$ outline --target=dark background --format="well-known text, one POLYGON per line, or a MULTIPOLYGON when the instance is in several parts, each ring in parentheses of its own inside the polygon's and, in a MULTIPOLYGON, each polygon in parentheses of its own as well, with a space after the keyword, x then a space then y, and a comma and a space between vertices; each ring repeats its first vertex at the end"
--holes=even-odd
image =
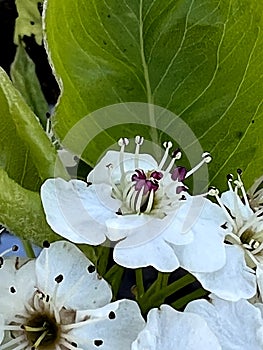
MULTIPOLYGON (((26 50, 31 59, 33 60, 36 66, 36 72, 41 85, 41 87, 48 104, 53 105, 56 103, 59 93, 59 89, 48 62, 46 53, 43 45, 39 46, 35 41, 34 36, 29 37, 25 36, 22 39, 26 46, 26 50)), ((14 59, 16 51, 16 46, 13 42, 14 29, 15 25, 15 21, 18 16, 15 4, 15 0, 0 0, 0 41, 1 45, 0 56, 0 65, 9 75, 10 71, 10 66, 14 59)), ((41 13, 41 6, 39 6, 39 10, 41 13)))

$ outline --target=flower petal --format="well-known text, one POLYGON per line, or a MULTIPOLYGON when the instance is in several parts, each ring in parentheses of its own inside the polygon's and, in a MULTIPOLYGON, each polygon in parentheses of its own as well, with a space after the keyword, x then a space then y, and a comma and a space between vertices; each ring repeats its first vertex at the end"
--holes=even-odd
POLYGON ((186 312, 196 313, 204 318, 213 332, 215 333, 223 349, 234 350, 262 350, 263 342, 262 334, 263 326, 263 321, 261 315, 260 310, 252 305, 246 300, 240 300, 237 302, 231 302, 215 298, 212 302, 212 304, 205 300, 196 300, 189 303, 186 308, 186 312))
POLYGON ((89 348, 92 349, 96 349, 96 340, 104 350, 130 350, 132 342, 135 340, 138 334, 143 328, 145 323, 140 313, 140 310, 136 302, 124 299, 110 304, 100 309, 81 311, 77 311, 77 321, 88 318, 88 322, 83 326, 72 330, 70 333, 78 342, 78 347, 85 349, 89 348))
POLYGON ((37 285, 39 289, 52 296, 57 286, 56 300, 56 304, 62 306, 74 309, 83 309, 87 308, 91 309, 103 306, 109 302, 112 296, 110 287, 107 282, 98 276, 95 270, 94 266, 76 246, 69 242, 63 241, 59 241, 50 245, 50 247, 43 249, 36 261, 36 272, 38 281, 37 285), (55 278, 60 275, 64 276, 62 282, 57 285, 55 278))
POLYGON ((247 206, 243 203, 242 202, 240 198, 235 192, 231 191, 227 191, 223 193, 222 192, 221 199, 223 203, 231 212, 231 213, 234 217, 238 217, 241 216, 243 220, 247 220, 253 213, 252 209, 247 206))
POLYGON ((253 270, 247 267, 244 256, 244 252, 239 246, 233 245, 225 245, 226 253, 226 264, 218 271, 207 273, 192 273, 199 281, 205 289, 206 289, 223 299, 233 301, 237 301, 242 298, 247 299, 253 297, 256 293, 256 277, 253 270))
POLYGON ((16 267, 16 258, 6 258, 4 262, 4 266, 0 270, 0 289, 1 293, 0 302, 0 311, 4 316, 6 320, 11 320, 16 314, 20 314, 24 311, 25 307, 25 303, 32 295, 32 290, 34 291, 36 284, 35 265, 35 261, 28 261, 18 269, 16 267))
POLYGON ((113 254, 114 261, 120 265, 125 267, 132 268, 137 268, 141 267, 152 266, 159 271, 165 272, 169 272, 173 271, 179 267, 179 263, 177 258, 174 252, 170 246, 165 242, 161 239, 157 237, 151 241, 145 243, 140 245, 127 246, 123 240, 115 246, 113 254))
POLYGON ((167 305, 163 305, 158 309, 153 309, 149 312, 146 326, 132 345, 132 350, 179 350, 194 350, 198 349, 207 350, 220 350, 221 348, 216 337, 209 328, 206 322, 196 314, 179 312, 167 305))
POLYGON ((105 234, 106 228, 104 224, 106 220, 114 216, 120 205, 119 201, 111 198, 111 190, 110 186, 104 185, 93 185, 88 187, 85 182, 78 180, 71 180, 68 182, 62 179, 59 178, 55 179, 47 179, 41 188, 41 197, 45 212, 47 221, 53 230, 62 236, 76 243, 84 243, 94 245, 101 244, 105 239, 105 234))

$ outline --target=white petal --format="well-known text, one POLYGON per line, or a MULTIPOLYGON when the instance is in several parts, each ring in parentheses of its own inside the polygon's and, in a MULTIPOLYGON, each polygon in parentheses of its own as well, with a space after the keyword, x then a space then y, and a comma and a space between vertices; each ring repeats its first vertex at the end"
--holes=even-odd
POLYGON ((177 258, 174 252, 170 246, 160 238, 155 238, 143 244, 137 245, 133 245, 127 246, 123 240, 115 246, 113 254, 114 261, 118 264, 125 267, 132 268, 144 267, 148 266, 152 266, 158 270, 164 272, 169 272, 173 271, 179 267, 179 263, 177 258))
POLYGON ((4 266, 0 270, 0 310, 6 320, 12 320, 15 315, 23 313, 25 309, 25 304, 32 296, 35 289, 36 284, 35 265, 35 261, 33 260, 26 263, 18 269, 15 268, 16 258, 7 258, 4 262, 4 266), (14 293, 11 293, 10 287, 14 287, 14 293))
POLYGON ((0 314, 0 344, 1 344, 4 337, 4 332, 3 328, 5 323, 4 320, 4 318, 2 314, 0 314))
POLYGON ((132 350, 195 350, 199 349, 206 350, 220 350, 221 348, 216 337, 209 328, 204 320, 196 314, 179 312, 167 305, 163 305, 158 309, 153 309, 149 312, 146 326, 132 345, 132 350))
POLYGON ((135 214, 131 214, 133 215, 117 216, 113 219, 107 220, 106 223, 108 230, 107 236, 112 240, 117 240, 126 237, 126 238, 122 243, 122 245, 128 247, 149 242, 158 237, 175 243, 176 244, 188 244, 193 238, 192 234, 187 232, 181 233, 179 226, 175 220, 173 214, 167 216, 162 219, 156 217, 152 215, 142 214, 137 215, 135 214))
POLYGON ((212 330, 217 336, 221 345, 223 350, 262 350, 263 343, 262 338, 263 321, 261 315, 260 310, 255 307, 245 300, 241 300, 237 302, 232 302, 223 300, 217 299, 212 300, 212 304, 205 300, 196 300, 188 304, 186 308, 186 312, 196 313, 204 318, 212 330))
POLYGON ((223 203, 231 212, 234 217, 241 216, 243 220, 247 220, 253 213, 252 209, 247 206, 242 202, 240 198, 235 192, 231 191, 227 191, 223 193, 222 192, 221 199, 223 203))
POLYGON ((105 240, 105 234, 106 228, 104 223, 108 219, 114 216, 120 205, 119 201, 115 200, 111 197, 111 187, 106 185, 93 185, 88 187, 85 182, 78 180, 72 180, 68 182, 62 179, 59 178, 55 179, 47 179, 41 188, 41 197, 45 212, 47 221, 53 230, 62 236, 76 243, 84 243, 93 245, 97 245, 101 243, 105 240))
POLYGON ((112 296, 110 288, 106 281, 99 277, 93 267, 93 265, 77 247, 71 243, 63 241, 59 241, 50 245, 50 247, 43 249, 36 261, 36 270, 38 282, 37 285, 40 290, 52 296, 57 285, 57 290, 56 305, 79 309, 89 308, 91 309, 103 306, 109 302, 112 296), (60 275, 64 276, 62 281, 58 286, 54 279, 60 275), (90 265, 92 269, 87 269, 90 265))
POLYGON ((212 220, 208 220, 200 219, 192 228, 194 238, 192 242, 186 245, 180 246, 172 245, 173 248, 180 262, 180 266, 184 268, 189 271, 198 272, 212 272, 218 270, 223 267, 226 261, 224 240, 224 236, 222 234, 222 229, 214 224, 212 220))
POLYGON ((256 278, 253 270, 247 267, 244 256, 244 252, 239 246, 233 245, 225 245, 226 249, 226 264, 219 270, 214 272, 208 273, 192 273, 200 282, 204 288, 221 298, 232 301, 236 301, 242 298, 248 299, 254 296, 256 292, 256 278))
MULTIPOLYGON (((111 150, 106 153, 106 154, 99 162, 89 174, 88 176, 88 180, 95 184, 103 183, 107 184, 111 183, 109 178, 108 165, 111 164, 112 168, 112 179, 114 183, 118 182, 121 178, 120 159, 120 152, 111 150)), ((139 159, 139 163, 137 167, 135 167, 135 155, 131 153, 124 153, 123 161, 124 171, 126 172, 131 171, 133 174, 135 171, 135 169, 141 169, 146 171, 156 169, 157 163, 151 155, 147 154, 140 154, 139 159)))
POLYGON ((74 329, 70 333, 76 340, 78 347, 85 349, 96 349, 97 347, 93 345, 95 340, 102 340, 104 344, 100 346, 104 350, 130 350, 132 342, 135 340, 138 334, 143 328, 145 323, 140 313, 140 310, 136 302, 128 300, 121 300, 110 304, 101 309, 81 311, 77 311, 77 321, 82 320, 85 316, 90 317, 88 323, 84 326, 74 329), (110 313, 114 316, 110 318, 110 313))

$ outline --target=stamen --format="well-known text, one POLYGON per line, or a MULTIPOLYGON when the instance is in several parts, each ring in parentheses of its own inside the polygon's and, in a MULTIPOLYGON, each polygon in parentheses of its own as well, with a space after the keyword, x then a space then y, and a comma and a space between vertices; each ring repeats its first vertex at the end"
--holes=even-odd
POLYGON ((140 213, 140 209, 142 204, 142 200, 144 192, 144 185, 139 192, 138 194, 137 192, 136 205, 135 203, 135 199, 133 201, 133 199, 136 196, 133 196, 132 201, 132 206, 134 207, 135 204, 135 209, 136 213, 140 213))
POLYGON ((202 160, 193 168, 188 172, 187 173, 185 177, 186 178, 187 178, 199 169, 203 164, 211 162, 212 158, 212 157, 209 152, 204 152, 202 155, 202 160))
POLYGON ((228 174, 227 177, 229 190, 232 191, 233 191, 232 183, 233 179, 233 174, 228 174))
POLYGON ((170 148, 173 146, 172 142, 168 141, 169 142, 164 142, 163 145, 165 149, 165 152, 161 160, 161 161, 158 166, 158 170, 161 170, 163 167, 167 159, 169 152, 170 148))
POLYGON ((165 171, 167 172, 171 172, 170 171, 172 168, 176 160, 180 159, 182 155, 182 154, 179 148, 178 148, 173 152, 171 161, 170 162, 165 171))
POLYGON ((236 233, 238 229, 236 223, 233 218, 232 218, 224 205, 221 200, 219 196, 219 191, 215 187, 211 187, 208 192, 208 194, 215 197, 218 203, 223 210, 225 214, 225 215, 232 225, 234 229, 234 230, 236 233))
MULTIPOLYGON (((21 341, 25 340, 25 336, 24 334, 20 336, 15 338, 4 344, 0 345, 0 349, 3 350, 8 348, 18 343, 19 345, 20 341, 21 341)), ((25 341, 20 345, 16 347, 15 346, 15 350, 19 349, 23 349, 24 348, 28 345, 28 341, 27 340, 25 341)))
POLYGON ((11 252, 15 252, 19 250, 19 247, 17 245, 13 245, 13 246, 7 249, 1 253, 0 252, 0 257, 2 257, 7 254, 11 252))
POLYGON ((112 174, 113 168, 112 164, 108 164, 107 166, 109 174, 109 176, 110 184, 115 193, 118 198, 122 198, 122 195, 120 191, 113 181, 112 180, 112 174))
POLYGON ((154 189, 151 189, 148 199, 147 207, 146 208, 144 212, 145 213, 149 213, 151 210, 153 205, 154 195, 154 189))
POLYGON ((49 331, 50 330, 45 330, 47 331, 44 331, 34 344, 33 343, 32 349, 37 349, 38 347, 44 339, 48 333, 49 331))
POLYGON ((125 138, 120 138, 118 142, 118 144, 121 148, 120 150, 119 163, 122 176, 126 175, 125 174, 124 163, 124 152, 125 148, 129 143, 129 139, 125 138))
POLYGON ((144 138, 141 136, 136 136, 135 139, 135 145, 136 143, 135 151, 135 155, 134 160, 135 168, 138 168, 139 166, 139 155, 140 147, 143 143, 144 142, 144 138))
POLYGON ((241 169, 237 169, 237 175, 240 186, 240 187, 244 201, 245 201, 245 205, 248 207, 250 207, 248 198, 245 190, 244 185, 241 179, 242 171, 241 169))

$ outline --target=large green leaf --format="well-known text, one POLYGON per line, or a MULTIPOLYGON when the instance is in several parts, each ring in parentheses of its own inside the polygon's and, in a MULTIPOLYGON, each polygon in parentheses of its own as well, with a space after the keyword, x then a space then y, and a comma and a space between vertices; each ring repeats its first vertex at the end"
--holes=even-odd
MULTIPOLYGON (((17 90, 13 86, 6 73, 0 67, 0 128, 1 132, 0 145, 0 168, 4 169, 10 177, 23 187, 34 191, 38 190, 42 182, 47 178, 54 176, 55 172, 55 166, 57 166, 56 170, 60 176, 66 177, 66 173, 64 168, 57 159, 57 154, 55 148, 51 143, 36 117, 17 90)), ((1 192, 5 188, 0 188, 1 192)))
MULTIPOLYGON (((212 152, 214 160, 209 168, 211 182, 216 185, 224 184, 226 173, 233 172, 238 167, 243 168, 245 179, 249 185, 263 172, 262 149, 263 120, 262 115, 263 82, 262 65, 263 42, 262 29, 263 0, 131 0, 119 1, 115 0, 95 1, 48 0, 46 4, 45 17, 45 32, 49 53, 62 89, 62 96, 55 115, 55 131, 62 141, 77 122, 86 115, 102 107, 116 103, 132 101, 153 103, 168 109, 184 120, 193 131, 204 149, 212 152)), ((134 135, 136 129, 118 125, 117 129, 104 131, 95 148, 88 147, 83 156, 91 165, 106 147, 112 142, 113 137, 134 135)), ((91 118, 87 129, 79 128, 79 133, 67 138, 66 143, 74 152, 78 152, 79 143, 89 142, 94 134, 94 130, 101 131, 105 128, 105 121, 91 118)), ((168 132, 175 127, 178 119, 166 121, 162 131, 168 132)), ((189 140, 188 149, 194 148, 198 141, 189 140)), ((131 123, 142 117, 135 116, 134 120, 123 120, 131 123)), ((157 119, 161 116, 156 116, 156 126, 162 123, 157 119)))

